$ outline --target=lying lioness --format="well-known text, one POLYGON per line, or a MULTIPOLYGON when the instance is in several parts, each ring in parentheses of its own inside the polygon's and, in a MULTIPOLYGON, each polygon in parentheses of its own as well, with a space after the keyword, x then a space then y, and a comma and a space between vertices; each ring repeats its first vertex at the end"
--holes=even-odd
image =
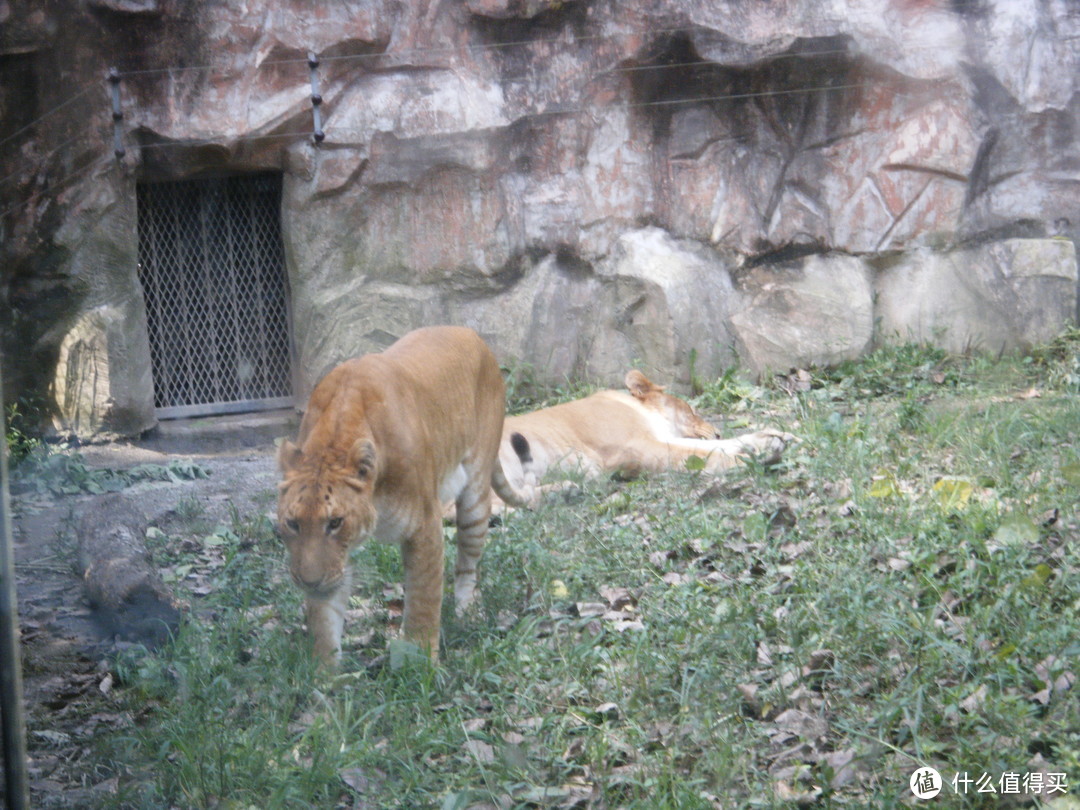
POLYGON ((368 538, 400 544, 405 572, 403 629, 405 637, 429 651, 437 660, 443 581, 442 501, 456 501, 457 549, 455 600, 461 610, 474 598, 477 566, 487 533, 493 481, 504 501, 521 503, 503 479, 497 460, 505 407, 504 385, 497 361, 478 335, 465 328, 435 327, 412 331, 383 352, 347 361, 331 371, 315 388, 300 427, 298 443, 284 442, 280 447, 279 528, 289 553, 292 578, 306 593, 307 620, 317 655, 330 664, 338 661, 350 586, 349 547, 368 538))
POLYGON ((765 463, 775 463, 793 435, 768 429, 721 441, 714 427, 697 415, 687 402, 666 392, 662 386, 655 385, 638 370, 630 370, 624 379, 628 392, 605 390, 574 401, 505 419, 499 456, 501 467, 517 497, 534 506, 549 487, 540 482, 550 474, 576 473, 589 478, 617 472, 634 473, 686 468, 687 458, 702 458, 706 472, 717 473, 733 467, 753 454, 765 463))

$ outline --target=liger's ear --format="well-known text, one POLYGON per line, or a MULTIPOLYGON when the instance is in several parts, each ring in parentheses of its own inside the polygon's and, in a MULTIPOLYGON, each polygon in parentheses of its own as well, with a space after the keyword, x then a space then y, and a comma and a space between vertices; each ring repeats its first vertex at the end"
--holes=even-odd
POLYGON ((301 448, 297 445, 286 439, 280 445, 277 458, 279 469, 283 474, 291 471, 298 467, 301 461, 303 454, 301 448))
POLYGON ((626 373, 624 380, 625 386, 634 397, 639 399, 643 399, 651 393, 655 391, 663 391, 664 387, 653 384, 640 370, 633 369, 626 373))
POLYGON ((376 450, 372 442, 366 438, 361 438, 354 443, 350 451, 348 461, 350 469, 355 470, 358 478, 364 480, 373 475, 376 467, 377 457, 376 450))

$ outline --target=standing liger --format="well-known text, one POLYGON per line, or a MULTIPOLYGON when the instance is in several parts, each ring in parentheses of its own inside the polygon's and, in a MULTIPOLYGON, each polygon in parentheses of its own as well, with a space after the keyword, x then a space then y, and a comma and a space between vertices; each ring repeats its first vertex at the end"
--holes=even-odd
POLYGON ((457 507, 457 562, 455 572, 455 600, 460 611, 474 598, 478 564, 488 529, 491 484, 505 501, 522 502, 506 484, 497 461, 505 407, 504 384, 495 356, 475 332, 459 327, 429 327, 410 332, 382 353, 366 355, 343 363, 328 373, 313 391, 295 444, 286 440, 280 448, 279 527, 289 552, 292 578, 305 591, 308 623, 317 655, 329 664, 338 661, 350 586, 348 553, 351 546, 367 538, 400 544, 405 573, 404 635, 437 658, 443 585, 442 502, 454 499, 457 507))

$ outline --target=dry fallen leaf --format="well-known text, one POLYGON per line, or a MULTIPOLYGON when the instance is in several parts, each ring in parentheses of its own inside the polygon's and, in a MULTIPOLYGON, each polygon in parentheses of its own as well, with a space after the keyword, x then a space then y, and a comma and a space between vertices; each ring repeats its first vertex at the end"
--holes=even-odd
POLYGON ((365 794, 370 788, 374 779, 385 778, 385 774, 378 771, 373 771, 371 776, 361 768, 352 768, 339 771, 338 776, 346 785, 358 794, 365 794))
POLYGON ((765 642, 761 642, 757 645, 756 658, 759 665, 765 667, 769 667, 773 666, 773 661, 769 647, 765 642))
POLYGON ((828 732, 828 723, 824 718, 814 716, 797 709, 788 709, 776 717, 774 722, 779 729, 796 735, 805 740, 817 739, 825 736, 828 732))
POLYGON ((819 649, 811 652, 808 661, 808 665, 812 671, 831 669, 835 664, 836 657, 834 651, 827 649, 819 649))
POLYGON ((759 688, 758 684, 748 683, 746 684, 737 684, 737 689, 743 698, 744 708, 749 710, 756 715, 760 708, 760 703, 756 696, 759 688))
POLYGON ((961 709, 969 713, 976 713, 983 705, 986 699, 988 690, 986 684, 981 685, 959 704, 961 709))
POLYGON ((602 616, 606 613, 608 608, 607 604, 600 602, 578 602, 573 604, 577 615, 579 618, 590 618, 602 616))
POLYGON ((791 802, 799 806, 808 806, 814 804, 822 792, 821 786, 813 786, 808 789, 795 788, 783 781, 778 781, 773 784, 777 798, 785 802, 791 802))
POLYGON ((465 741, 465 749, 478 763, 487 764, 495 761, 495 752, 492 746, 479 740, 471 739, 465 741))
POLYGON ((593 711, 594 715, 598 716, 601 720, 614 721, 619 720, 620 712, 618 705, 613 702, 606 702, 597 706, 593 711))
POLYGON ((902 572, 911 567, 912 563, 908 560, 898 557, 890 557, 887 561, 888 568, 895 572, 902 572))
POLYGON ((622 610, 629 606, 636 604, 636 599, 629 589, 623 587, 603 586, 598 589, 601 597, 605 599, 612 610, 622 610))
POLYGON ((658 551, 650 553, 648 557, 650 564, 657 568, 664 568, 667 561, 675 556, 675 553, 671 551, 658 551))
POLYGON ((830 752, 822 755, 821 760, 832 769, 833 775, 830 781, 830 787, 835 790, 849 784, 858 774, 855 762, 855 749, 846 749, 845 750, 830 752))
POLYGON ((780 546, 780 550, 784 557, 788 561, 793 561, 807 552, 813 549, 814 545, 811 541, 803 541, 795 543, 788 543, 780 546))

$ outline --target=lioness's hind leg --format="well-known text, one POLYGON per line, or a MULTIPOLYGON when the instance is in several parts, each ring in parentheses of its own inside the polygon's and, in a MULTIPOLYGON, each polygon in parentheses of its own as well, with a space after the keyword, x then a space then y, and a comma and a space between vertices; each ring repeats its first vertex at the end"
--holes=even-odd
POLYGON ((457 547, 457 557, 455 569, 455 602, 457 613, 462 614, 471 604, 475 597, 478 565, 486 540, 491 511, 490 473, 480 476, 473 476, 456 500, 457 547))

